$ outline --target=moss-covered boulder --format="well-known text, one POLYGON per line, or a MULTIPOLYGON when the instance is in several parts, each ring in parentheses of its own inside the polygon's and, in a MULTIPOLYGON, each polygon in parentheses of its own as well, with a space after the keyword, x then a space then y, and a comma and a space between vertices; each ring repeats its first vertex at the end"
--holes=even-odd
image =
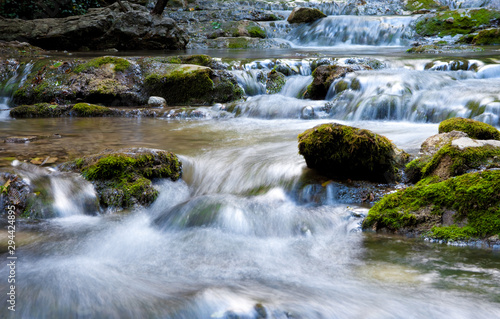
POLYGON ((81 117, 101 117, 114 114, 113 110, 107 107, 96 105, 85 103, 79 103, 75 105, 74 105, 71 110, 72 115, 78 116, 81 117))
POLYGON ((271 94, 275 94, 280 92, 286 83, 286 76, 280 72, 276 71, 277 70, 272 70, 272 71, 268 73, 266 83, 266 93, 271 94))
POLYGON ((439 126, 439 133, 444 133, 454 131, 459 131, 464 132, 471 138, 476 139, 487 140, 489 139, 500 140, 500 132, 494 127, 488 124, 475 120, 458 117, 456 117, 441 122, 439 126))
POLYGON ((330 87, 333 82, 337 79, 345 76, 349 72, 355 71, 349 67, 340 66, 336 65, 321 65, 316 68, 312 74, 313 78, 313 82, 307 87, 306 97, 310 98, 314 100, 321 100, 325 98, 330 87))
POLYGON ((380 182, 392 182, 398 179, 398 169, 409 159, 407 154, 397 149, 387 138, 369 131, 339 124, 331 123, 317 126, 298 135, 299 145, 299 153, 304 156, 308 167, 317 170, 322 174, 332 178, 366 180, 380 182))
POLYGON ((416 235, 423 235, 435 238, 449 240, 464 240, 472 237, 481 239, 500 234, 500 169, 482 172, 470 173, 443 181, 435 183, 433 179, 423 180, 415 186, 387 195, 372 207, 363 223, 363 229, 369 229, 377 231, 416 235))
POLYGON ((156 59, 154 60, 165 63, 180 64, 189 64, 209 67, 213 63, 213 59, 210 56, 202 54, 199 54, 195 55, 173 56, 163 58, 163 57, 154 58, 156 59))
POLYGON ((144 86, 148 94, 162 97, 166 99, 168 105, 177 105, 194 104, 205 105, 217 102, 223 103, 241 98, 243 95, 243 91, 238 85, 235 77, 230 72, 213 70, 209 68, 195 65, 171 64, 150 61, 146 73, 144 86))
POLYGON ((293 10, 287 19, 288 23, 306 23, 315 21, 322 18, 326 17, 326 15, 318 9, 314 8, 313 8, 298 7, 293 9, 293 10))
POLYGON ((137 72, 138 68, 132 60, 109 56, 105 56, 87 60, 40 60, 35 63, 24 84, 14 92, 13 99, 15 104, 32 104, 42 102, 56 102, 60 104, 76 102, 78 99, 93 103, 99 103, 107 105, 141 105, 146 103, 146 98, 141 91, 141 74, 137 72))
POLYGON ((465 137, 452 140, 449 144, 444 146, 436 153, 432 156, 425 156, 411 162, 407 165, 407 172, 414 175, 413 182, 417 182, 420 178, 433 177, 443 180, 470 172, 476 170, 496 168, 500 168, 500 142, 492 140, 475 140, 465 137))
POLYGON ((455 10, 442 12, 431 15, 426 15, 419 19, 415 27, 418 34, 422 36, 434 36, 438 35, 442 37, 448 35, 453 36, 457 34, 469 34, 479 29, 492 24, 494 20, 500 18, 500 12, 483 8, 479 9, 455 10))
POLYGON ((71 106, 63 106, 55 105, 48 103, 40 103, 32 105, 23 105, 10 109, 10 116, 14 118, 39 118, 56 117, 65 116, 71 110, 71 106))
POLYGON ((252 21, 244 20, 239 21, 232 21, 219 23, 212 26, 217 28, 214 31, 207 35, 207 39, 208 38, 212 39, 220 37, 243 37, 262 38, 266 38, 266 30, 256 22, 252 21))
POLYGON ((153 186, 151 180, 155 178, 169 178, 174 181, 178 180, 181 176, 182 170, 182 165, 175 154, 160 150, 136 148, 113 151, 106 151, 96 155, 86 156, 61 165, 59 170, 80 172, 85 179, 92 182, 95 187, 99 197, 100 204, 105 207, 123 208, 130 207, 137 204, 142 205, 149 205, 157 198, 158 192, 153 186))
POLYGON ((473 37, 471 43, 477 45, 499 45, 500 43, 500 28, 494 28, 492 29, 482 30, 478 32, 478 34, 473 37))
POLYGON ((441 133, 431 136, 428 138, 421 144, 420 153, 427 155, 433 155, 437 152, 444 146, 451 143, 453 140, 458 139, 464 137, 468 137, 467 133, 460 131, 452 130, 451 132, 441 133))

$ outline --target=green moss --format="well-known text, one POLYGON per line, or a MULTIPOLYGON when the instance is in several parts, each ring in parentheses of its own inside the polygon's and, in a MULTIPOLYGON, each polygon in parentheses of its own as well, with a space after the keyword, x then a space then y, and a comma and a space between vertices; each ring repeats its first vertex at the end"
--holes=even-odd
POLYGON ((337 94, 342 92, 348 89, 349 89, 349 83, 343 80, 337 82, 335 86, 335 91, 337 94))
POLYGON ((54 105, 47 103, 40 103, 32 105, 22 105, 14 108, 10 110, 10 116, 16 118, 29 118, 36 117, 34 118, 45 117, 58 117, 66 114, 70 107, 54 105))
POLYGON ((266 83, 266 92, 269 94, 275 94, 281 91, 284 86, 286 83, 286 79, 285 75, 277 71, 273 70, 272 71, 268 73, 268 75, 266 83))
POLYGON ((247 39, 242 37, 237 37, 239 38, 231 38, 227 39, 228 43, 228 48, 233 49, 242 49, 249 48, 249 43, 247 39))
POLYGON ((146 89, 150 95, 163 96, 166 100, 168 105, 183 104, 194 102, 210 102, 211 99, 210 94, 213 92, 214 84, 211 78, 212 70, 207 68, 197 68, 195 69, 186 67, 162 74, 150 74, 145 79, 145 83, 146 89))
POLYGON ((428 184, 422 183, 398 192, 384 196, 381 200, 372 207, 363 223, 363 228, 387 229, 393 231, 402 231, 407 228, 422 232, 429 231, 431 236, 436 235, 442 238, 462 238, 471 236, 483 238, 500 233, 500 170, 466 174, 437 183, 428 184), (445 211, 453 212, 454 227, 449 228, 439 228, 442 224, 442 216, 445 211), (467 227, 461 227, 458 225, 465 223, 467 227))
POLYGON ((420 46, 416 46, 409 49, 405 52, 412 53, 432 53, 436 51, 439 51, 440 49, 438 46, 434 45, 422 45, 420 46))
MULTIPOLYGON (((439 128, 439 133, 443 133, 450 132, 454 130, 461 131, 467 133, 470 138, 476 139, 487 140, 489 139, 500 140, 500 132, 494 127, 488 124, 475 120, 456 117, 444 121, 440 123, 439 128)), ((471 116, 476 113, 480 112, 479 114, 485 111, 479 108, 479 103, 470 102, 466 105, 472 112, 471 116)))
POLYGON ((430 232, 427 233, 426 236, 437 239, 450 240, 452 241, 465 240, 478 236, 474 228, 466 226, 464 227, 459 227, 455 225, 449 226, 442 226, 444 227, 435 226, 431 228, 430 232))
POLYGON ((424 156, 413 160, 406 165, 405 168, 405 173, 407 178, 409 182, 414 183, 418 182, 422 177, 422 171, 424 167, 428 164, 432 157, 428 156, 424 156))
POLYGON ((439 174, 445 177, 461 175, 470 170, 482 167, 491 168, 500 167, 500 149, 491 146, 475 147, 466 148, 462 150, 449 144, 440 149, 425 165, 422 169, 422 176, 426 177, 432 174, 436 174, 436 170, 444 160, 446 163, 445 167, 441 167, 439 174))
POLYGON ((152 186, 151 179, 156 178, 169 178, 175 181, 179 179, 181 175, 181 164, 176 156, 172 153, 161 151, 156 151, 149 153, 142 152, 136 153, 114 153, 90 156, 77 159, 71 163, 62 166, 63 171, 66 168, 79 170, 85 179, 94 182, 98 191, 101 204, 105 206, 109 206, 128 207, 137 202, 144 205, 150 204, 157 197, 158 193, 152 186))
POLYGON ((246 28, 246 29, 248 33, 251 37, 262 38, 266 38, 266 33, 265 29, 262 28, 255 24, 249 24, 246 28))
POLYGON ((190 64, 204 66, 208 66, 211 64, 212 60, 211 56, 201 54, 199 55, 198 55, 176 56, 165 58, 164 60, 163 58, 161 62, 165 63, 180 64, 190 64))
POLYGON ((76 67, 74 70, 75 73, 79 73, 87 70, 93 68, 98 68, 103 65, 110 64, 114 65, 114 72, 122 72, 126 70, 130 67, 130 63, 128 60, 121 58, 109 56, 104 56, 106 57, 101 57, 92 59, 87 62, 76 67))
POLYGON ((416 30, 419 35, 424 36, 433 36, 437 35, 441 36, 449 35, 453 36, 457 34, 468 34, 473 32, 479 27, 483 25, 489 25, 491 20, 500 18, 500 12, 481 8, 483 9, 467 10, 463 12, 455 11, 447 11, 437 14, 433 17, 418 21, 416 25, 416 30))
POLYGON ((343 125, 331 123, 317 126, 298 135, 299 143, 299 153, 304 156, 308 167, 315 169, 330 177, 337 178, 346 178, 370 180, 387 182, 395 179, 397 170, 395 159, 395 152, 393 144, 386 138, 382 136, 369 131, 343 125))
POLYGON ((87 117, 91 117, 108 115, 112 113, 112 112, 113 111, 106 107, 85 103, 79 103, 75 105, 74 105, 72 109, 72 114, 73 112, 76 116, 87 117))
POLYGON ((473 44, 480 45, 499 45, 500 43, 500 28, 495 28, 497 29, 493 29, 483 30, 473 37, 472 42, 473 44))
POLYGON ((360 81, 356 78, 354 78, 351 82, 350 87, 352 90, 356 90, 357 91, 361 89, 361 85, 360 81))
POLYGON ((407 10, 413 11, 423 9, 432 9, 439 8, 440 4, 433 0, 408 0, 407 4, 405 8, 407 10))

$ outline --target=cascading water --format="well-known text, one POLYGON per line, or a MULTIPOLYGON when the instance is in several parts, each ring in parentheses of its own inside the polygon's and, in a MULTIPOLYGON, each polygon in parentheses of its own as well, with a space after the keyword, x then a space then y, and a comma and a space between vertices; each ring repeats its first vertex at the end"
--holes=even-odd
POLYGON ((363 16, 329 16, 311 23, 292 26, 285 21, 274 22, 267 24, 266 29, 270 37, 286 39, 292 43, 294 47, 324 47, 354 45, 402 46, 409 44, 409 40, 413 38, 413 31, 409 26, 418 16, 411 16, 369 17, 363 16))
POLYGON ((4 83, 0 91, 0 121, 4 120, 9 119, 9 107, 12 93, 19 87, 23 85, 32 69, 34 63, 27 63, 23 65, 19 65, 18 63, 11 63, 9 74, 7 74, 8 78, 4 83))

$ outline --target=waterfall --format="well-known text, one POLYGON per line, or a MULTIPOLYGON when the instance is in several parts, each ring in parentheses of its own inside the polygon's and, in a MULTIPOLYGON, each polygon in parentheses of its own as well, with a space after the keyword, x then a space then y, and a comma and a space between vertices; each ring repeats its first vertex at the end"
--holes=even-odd
POLYGON ((408 26, 419 16, 329 16, 311 23, 295 25, 291 25, 284 21, 274 22, 265 24, 269 37, 278 38, 283 38, 289 41, 296 47, 324 47, 344 45, 366 45, 389 46, 403 46, 408 44, 413 35, 413 30, 408 26))
POLYGON ((1 86, 0 95, 0 121, 5 120, 9 118, 9 108, 12 94, 15 90, 23 85, 32 69, 33 63, 30 62, 23 65, 15 64, 9 65, 11 69, 6 75, 2 75, 8 77, 4 81, 1 86))
POLYGON ((16 160, 12 164, 17 172, 32 188, 37 196, 31 200, 28 204, 37 207, 41 212, 42 216, 34 216, 37 217, 67 217, 75 215, 96 215, 99 211, 99 206, 96 193, 91 183, 87 182, 79 175, 72 173, 62 173, 54 170, 20 162, 16 160))

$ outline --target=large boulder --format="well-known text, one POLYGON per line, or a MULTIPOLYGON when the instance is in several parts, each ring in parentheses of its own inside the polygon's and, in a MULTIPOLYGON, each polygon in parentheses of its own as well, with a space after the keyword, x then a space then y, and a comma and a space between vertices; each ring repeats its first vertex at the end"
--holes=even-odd
POLYGON ((398 179, 398 169, 406 162, 408 155, 398 149, 385 137, 366 130, 333 123, 320 125, 299 134, 299 153, 304 156, 308 167, 312 168, 329 177, 336 178, 366 180, 380 182, 393 182, 398 179))
POLYGON ((427 155, 433 155, 437 152, 444 146, 451 143, 453 140, 464 137, 468 137, 467 133, 461 131, 453 130, 449 132, 441 133, 429 137, 421 144, 420 153, 427 155))
POLYGON ((445 133, 453 131, 459 131, 467 133, 469 137, 474 139, 489 140, 489 139, 500 140, 500 132, 494 127, 488 124, 478 121, 464 118, 456 117, 441 122, 439 126, 439 133, 445 133))
POLYGON ((105 207, 124 208, 136 205, 149 205, 157 198, 158 192, 153 186, 151 180, 155 178, 169 178, 174 181, 178 180, 181 176, 182 170, 182 165, 175 154, 166 151, 141 148, 133 148, 114 151, 105 151, 96 155, 87 156, 62 164, 59 168, 63 171, 72 171, 81 173, 85 179, 92 182, 98 194, 100 204, 105 207))
POLYGON ((363 223, 363 229, 367 229, 382 232, 396 233, 414 236, 424 235, 429 237, 448 241, 465 240, 472 238, 486 239, 496 237, 496 244, 498 244, 498 234, 500 234, 500 170, 488 170, 482 172, 470 173, 436 183, 424 180, 412 187, 387 195, 372 207, 363 223))
POLYGON ((315 21, 321 18, 327 17, 326 16, 326 15, 318 9, 314 8, 297 7, 293 9, 293 10, 287 19, 288 23, 306 23, 315 21))
POLYGON ((316 68, 312 74, 313 78, 313 82, 307 87, 306 97, 310 98, 314 100, 321 100, 325 98, 330 87, 333 82, 337 79, 345 76, 348 72, 352 72, 355 70, 350 67, 335 65, 321 65, 316 68))
POLYGON ((145 79, 144 83, 147 94, 164 97, 168 105, 177 105, 194 104, 205 105, 217 102, 223 103, 243 97, 243 91, 239 86, 235 77, 229 72, 222 70, 213 70, 207 67, 197 65, 177 64, 168 64, 153 60, 148 60, 143 62, 143 66, 145 70, 145 79))
POLYGON ((53 18, 28 20, 0 18, 0 40, 13 41, 25 41, 44 49, 55 50, 77 50, 81 49, 100 50, 114 48, 122 50, 167 50, 175 50, 184 49, 189 39, 184 31, 179 29, 173 19, 154 16, 149 13, 146 8, 139 5, 131 4, 132 11, 122 12, 120 6, 116 3, 105 8, 91 9, 85 15, 62 18, 53 18))

